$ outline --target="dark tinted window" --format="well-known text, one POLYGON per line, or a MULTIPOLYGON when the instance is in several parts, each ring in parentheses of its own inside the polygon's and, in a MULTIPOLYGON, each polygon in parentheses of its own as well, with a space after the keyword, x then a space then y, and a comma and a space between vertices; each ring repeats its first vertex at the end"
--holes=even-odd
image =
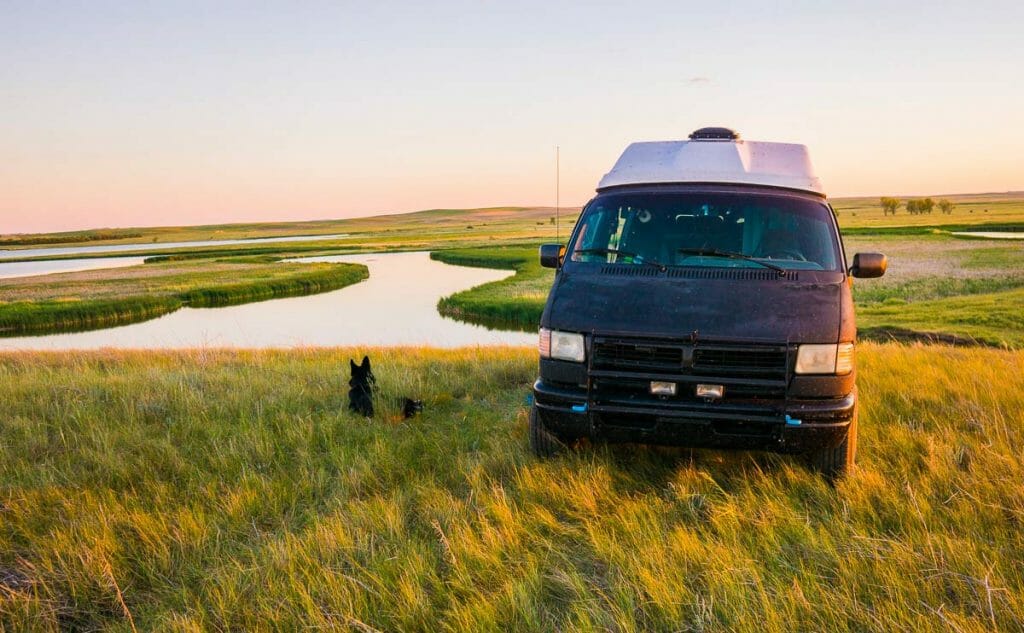
POLYGON ((578 234, 570 249, 572 262, 657 263, 676 266, 759 266, 754 262, 695 253, 699 250, 714 249, 747 255, 785 268, 835 271, 840 269, 838 246, 830 210, 824 203, 795 196, 741 193, 659 193, 602 194, 588 206, 580 220, 578 234))

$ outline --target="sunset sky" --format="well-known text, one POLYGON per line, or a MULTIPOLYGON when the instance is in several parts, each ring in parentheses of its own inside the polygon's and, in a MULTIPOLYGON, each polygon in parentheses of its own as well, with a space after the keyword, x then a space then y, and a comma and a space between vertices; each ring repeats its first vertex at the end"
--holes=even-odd
POLYGON ((934 194, 1024 189, 1024 3, 863 3, 688 3, 676 2, 601 2, 575 8, 549 2, 352 3, 0 2, 0 234, 99 227, 332 218, 443 207, 554 204, 554 146, 561 146, 562 203, 582 204, 625 146, 632 140, 684 138, 695 127, 719 124, 734 127, 749 139, 807 143, 829 195, 934 194))

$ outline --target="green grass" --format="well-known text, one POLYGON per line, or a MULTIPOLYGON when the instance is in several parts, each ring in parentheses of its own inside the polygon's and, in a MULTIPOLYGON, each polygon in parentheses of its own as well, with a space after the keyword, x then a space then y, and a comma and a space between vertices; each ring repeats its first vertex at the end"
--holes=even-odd
POLYGON ((179 298, 172 296, 135 296, 118 299, 94 299, 62 301, 20 301, 0 304, 0 336, 12 336, 94 330, 143 321, 168 314, 182 307, 183 303, 179 298))
POLYGON ((955 232, 1017 232, 1024 231, 1024 222, 976 222, 974 223, 939 224, 897 225, 890 226, 880 225, 862 225, 842 228, 843 234, 853 236, 869 235, 908 236, 949 236, 955 239, 967 239, 987 241, 991 242, 993 238, 963 235, 950 235, 955 232))
POLYGON ((1024 275, 1016 276, 986 277, 924 277, 912 279, 898 284, 882 284, 869 281, 858 281, 854 287, 854 296, 857 306, 865 306, 887 302, 901 304, 968 295, 993 293, 1024 287, 1024 275))
POLYGON ((365 266, 354 264, 332 264, 278 263, 272 258, 240 258, 211 261, 164 262, 131 267, 6 280, 0 291, 0 336, 89 330, 137 322, 167 314, 187 305, 193 307, 217 307, 284 297, 311 294, 337 289, 363 280, 369 275, 365 266))
POLYGON ((588 630, 793 631, 1016 630, 1024 619, 1024 461, 1024 358, 1021 353, 984 349, 865 344, 858 355, 862 407, 859 467, 834 489, 793 458, 765 454, 594 447, 545 463, 527 454, 525 395, 536 371, 533 352, 507 349, 436 351, 413 349, 0 355, 0 628, 7 630, 281 630, 320 629, 433 631, 588 630), (366 421, 345 411, 347 360, 369 351, 380 383, 379 417, 366 421), (425 399, 425 412, 410 421, 399 420, 398 399, 406 394, 425 399))
POLYGON ((1017 272, 1024 272, 1024 241, 1018 243, 1005 245, 1001 247, 980 247, 971 249, 964 254, 963 261, 965 266, 971 268, 994 269, 1017 272))
POLYGON ((431 259, 458 265, 515 270, 516 274, 512 277, 483 285, 442 298, 438 304, 438 310, 444 315, 470 322, 490 326, 496 326, 527 331, 536 329, 553 279, 553 271, 539 266, 537 245, 526 247, 503 247, 436 251, 431 253, 431 259))
POLYGON ((1024 288, 1009 291, 948 297, 943 299, 909 302, 891 300, 884 303, 858 307, 857 315, 858 329, 861 337, 884 339, 888 337, 951 340, 956 339, 983 344, 1024 348, 1024 288))

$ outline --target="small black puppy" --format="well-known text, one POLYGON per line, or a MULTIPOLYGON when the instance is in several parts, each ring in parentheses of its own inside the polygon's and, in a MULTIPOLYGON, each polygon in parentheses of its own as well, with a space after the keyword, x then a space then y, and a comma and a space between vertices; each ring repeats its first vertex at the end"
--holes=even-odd
POLYGON ((373 399, 373 390, 376 384, 368 356, 364 356, 361 365, 357 365, 350 358, 351 377, 349 381, 350 388, 349 393, 349 409, 366 417, 374 416, 373 399))
POLYGON ((410 419, 423 410, 423 404, 422 400, 416 400, 405 397, 403 405, 403 417, 406 419, 410 419))

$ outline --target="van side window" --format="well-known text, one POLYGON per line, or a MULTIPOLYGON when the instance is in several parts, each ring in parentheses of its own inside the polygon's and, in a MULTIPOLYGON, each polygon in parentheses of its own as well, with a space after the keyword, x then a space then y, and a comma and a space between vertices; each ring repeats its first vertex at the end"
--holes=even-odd
POLYGON ((586 251, 604 249, 613 250, 624 249, 628 246, 622 246, 622 234, 628 220, 629 210, 617 207, 596 206, 589 209, 579 231, 579 236, 572 254, 572 261, 597 262, 612 262, 629 263, 633 258, 609 253, 586 252, 586 251))

